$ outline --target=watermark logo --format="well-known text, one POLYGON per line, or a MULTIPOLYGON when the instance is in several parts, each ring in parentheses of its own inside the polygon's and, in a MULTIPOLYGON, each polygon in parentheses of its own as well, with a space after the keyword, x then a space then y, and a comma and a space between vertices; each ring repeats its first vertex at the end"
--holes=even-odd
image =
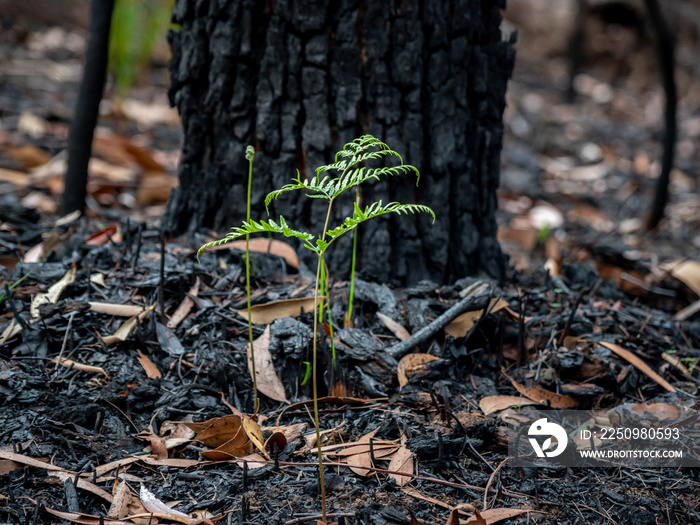
POLYGON ((568 436, 566 430, 560 425, 556 423, 548 421, 546 417, 533 422, 528 431, 528 436, 549 436, 540 447, 538 440, 533 437, 529 438, 530 443, 538 458, 550 457, 556 457, 563 453, 568 443, 568 436), (549 450, 552 446, 552 438, 556 438, 557 442, 557 447, 553 450, 549 450))
POLYGON ((687 467, 700 468, 700 413, 692 409, 663 403, 641 405, 627 404, 611 409, 582 411, 570 410, 543 410, 532 407, 524 407, 514 414, 504 413, 503 421, 509 428, 509 454, 512 459, 511 466, 542 466, 605 467, 615 465, 640 468, 675 467, 687 467))

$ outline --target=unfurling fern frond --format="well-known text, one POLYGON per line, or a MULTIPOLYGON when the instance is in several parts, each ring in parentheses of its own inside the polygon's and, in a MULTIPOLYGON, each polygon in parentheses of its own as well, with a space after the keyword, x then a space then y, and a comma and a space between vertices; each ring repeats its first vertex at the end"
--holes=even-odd
POLYGON ((309 194, 310 197, 331 199, 331 196, 328 192, 328 188, 332 180, 327 176, 320 180, 318 176, 308 180, 301 181, 299 175, 297 178, 292 180, 293 182, 271 192, 266 196, 265 203, 266 209, 269 209, 269 204, 283 193, 291 191, 299 190, 315 192, 321 195, 317 195, 309 194))
POLYGON ((431 208, 423 205, 413 204, 403 204, 396 202, 392 202, 382 207, 382 201, 378 201, 368 206, 363 210, 355 203, 355 210, 352 217, 347 217, 342 224, 335 228, 326 232, 326 234, 331 240, 328 244, 332 243, 335 239, 354 228, 361 223, 378 216, 390 213, 404 213, 404 214, 425 212, 430 214, 435 222, 435 215, 431 208))
POLYGON ((411 165, 402 164, 397 166, 378 168, 360 168, 349 171, 340 177, 331 181, 331 184, 333 184, 331 194, 334 196, 339 194, 351 187, 360 185, 370 179, 380 180, 381 176, 393 176, 414 172, 417 178, 417 185, 420 177, 418 169, 411 165))
POLYGON ((233 227, 226 236, 221 239, 207 243, 200 247, 197 253, 198 261, 202 251, 208 248, 218 246, 234 240, 237 238, 242 237, 248 234, 264 232, 280 233, 287 237, 294 237, 303 240, 305 246, 315 252, 317 252, 317 247, 310 242, 314 237, 312 234, 295 230, 289 227, 284 217, 280 216, 279 225, 272 220, 268 221, 262 220, 258 222, 253 220, 249 221, 244 221, 240 227, 233 227))
POLYGON ((386 144, 371 135, 366 134, 345 145, 343 149, 336 154, 335 160, 337 161, 339 157, 351 158, 371 148, 378 148, 381 150, 392 150, 386 144))
POLYGON ((378 180, 383 176, 392 176, 414 172, 418 182, 420 175, 418 169, 413 166, 404 164, 401 156, 380 140, 370 135, 365 135, 345 145, 343 149, 336 154, 334 163, 321 166, 316 169, 316 174, 313 178, 302 181, 298 171, 297 176, 291 183, 269 193, 265 200, 266 210, 271 202, 282 194, 290 191, 301 190, 307 192, 307 197, 332 200, 350 187, 357 186, 370 179, 378 180), (390 167, 372 168, 355 166, 370 160, 380 160, 390 156, 398 157, 399 165, 390 167), (331 178, 327 175, 321 179, 321 175, 331 171, 341 172, 337 178, 331 178))

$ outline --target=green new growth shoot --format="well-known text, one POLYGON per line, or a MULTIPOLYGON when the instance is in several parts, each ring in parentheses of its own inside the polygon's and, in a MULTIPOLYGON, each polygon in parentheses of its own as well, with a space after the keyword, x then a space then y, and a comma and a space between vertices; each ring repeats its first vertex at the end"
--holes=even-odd
POLYGON ((310 375, 311 367, 311 363, 307 361, 303 361, 302 363, 304 364, 306 368, 304 377, 299 385, 303 386, 307 383, 310 375))
POLYGON ((279 221, 255 221, 248 219, 240 227, 233 227, 223 239, 206 244, 200 248, 198 254, 205 248, 222 244, 239 237, 261 232, 273 232, 300 239, 305 247, 317 255, 316 281, 314 291, 314 315, 312 365, 312 389, 318 454, 319 476, 322 504, 322 520, 326 522, 326 502, 318 411, 317 358, 319 311, 319 296, 321 271, 326 251, 337 239, 367 220, 390 213, 406 214, 423 212, 429 213, 435 221, 434 211, 423 205, 392 202, 385 205, 379 200, 362 209, 356 201, 352 216, 347 217, 337 226, 328 228, 334 202, 345 191, 371 179, 379 180, 383 176, 393 176, 413 173, 419 180, 419 171, 413 166, 404 164, 400 155, 372 135, 365 135, 347 144, 336 155, 333 163, 317 168, 315 177, 302 181, 299 172, 293 182, 268 194, 265 201, 266 209, 274 199, 284 193, 297 190, 303 190, 309 198, 325 199, 328 203, 325 221, 321 234, 317 239, 312 233, 298 231, 289 227, 284 217, 280 216, 279 221), (367 161, 385 161, 390 157, 397 157, 399 165, 370 168, 362 165, 367 161), (327 172, 335 172, 339 176, 331 178, 327 172))
MULTIPOLYGON (((246 234, 246 248, 245 252, 246 270, 246 287, 247 303, 248 325, 249 340, 251 355, 252 374, 254 390, 254 412, 257 413, 259 409, 259 403, 257 383, 255 357, 254 350, 253 337, 251 303, 250 263, 249 234, 246 234)), ((252 179, 252 170, 255 151, 251 145, 246 148, 246 158, 249 162, 249 167, 247 193, 247 221, 250 222, 251 195, 252 179)))
MULTIPOLYGON (((10 291, 17 287, 18 286, 31 275, 32 271, 29 271, 18 280, 16 282, 9 285, 8 288, 10 291)), ((0 303, 4 300, 6 295, 6 291, 4 291, 0 293, 0 303)))

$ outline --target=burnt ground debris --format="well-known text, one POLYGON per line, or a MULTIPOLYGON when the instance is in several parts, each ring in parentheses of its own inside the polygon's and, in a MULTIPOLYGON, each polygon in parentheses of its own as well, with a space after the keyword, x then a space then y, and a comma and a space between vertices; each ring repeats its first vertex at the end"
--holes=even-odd
MULTIPOLYGON (((109 491, 116 476, 147 485, 158 498, 181 501, 180 512, 207 511, 232 521, 285 523, 318 512, 313 457, 300 439, 288 443, 271 464, 245 473, 239 465, 223 463, 149 466, 140 433, 150 428, 157 434, 166 421, 203 420, 231 413, 224 401, 248 413, 252 408, 252 386, 245 361, 246 323, 233 311, 245 304, 241 253, 227 250, 204 254, 200 264, 189 247, 168 241, 163 272, 164 311, 172 314, 198 278, 202 284, 191 312, 174 330, 166 329, 155 307, 123 342, 107 347, 101 337, 113 333, 123 320, 91 309, 90 302, 149 305, 157 301, 161 282, 158 231, 143 230, 141 252, 135 252, 137 226, 123 223, 124 241, 89 247, 81 238, 94 224, 77 222, 73 237, 44 263, 18 264, 8 277, 10 284, 33 272, 5 298, 6 312, 2 330, 15 320, 26 325, 20 334, 3 342, 0 387, 3 392, 1 450, 17 455, 3 455, 3 519, 13 524, 31 520, 37 505, 104 516, 108 502, 78 486, 77 508, 71 508, 68 487, 47 470, 22 463, 24 457, 41 459, 109 491), (56 304, 45 304, 36 320, 28 313, 30 300, 69 271, 75 259, 78 267, 75 282, 67 287, 56 304), (137 454, 142 459, 121 470, 96 476, 99 466, 137 454), (146 356, 163 376, 150 380, 138 358, 146 356), (97 272, 107 276, 104 287, 89 280, 97 272), (59 354, 74 364, 65 367, 50 361, 59 354), (76 369, 77 363, 100 367, 104 373, 76 369)), ((360 282, 354 328, 339 330, 336 347, 340 377, 322 405, 322 429, 337 429, 330 438, 350 442, 374 429, 378 440, 405 438, 407 447, 415 456, 419 477, 409 489, 447 504, 481 501, 491 474, 508 455, 506 427, 500 419, 483 415, 476 405, 485 396, 516 393, 501 368, 523 384, 528 380, 562 394, 582 382, 597 386, 584 393, 573 389, 582 408, 617 406, 622 400, 639 397, 673 405, 688 405, 692 398, 667 392, 634 367, 595 347, 594 340, 621 341, 655 368, 662 366, 661 352, 670 347, 682 348, 686 357, 696 357, 700 326, 693 322, 674 323, 665 312, 634 302, 613 287, 601 285, 594 269, 571 266, 558 283, 542 272, 525 285, 512 283, 493 291, 517 311, 523 304, 526 323, 503 311, 485 316, 468 340, 439 335, 422 348, 442 358, 411 376, 407 385, 399 389, 395 366, 386 349, 396 340, 375 314, 398 315, 410 333, 439 316, 456 300, 464 283, 442 289, 428 283, 402 291, 360 282), (567 348, 555 342, 565 328, 568 337, 580 339, 567 348)), ((543 512, 512 521, 552 523, 601 522, 608 518, 631 523, 654 523, 658 516, 669 515, 674 523, 693 523, 698 489, 696 469, 657 469, 641 472, 623 467, 599 469, 519 469, 502 466, 487 498, 493 505, 543 512)), ((346 523, 409 523, 401 502, 428 522, 441 522, 447 513, 439 505, 413 497, 385 475, 362 477, 334 463, 327 478, 332 512, 345 514, 346 523)), ((300 386, 311 335, 309 313, 296 318, 280 318, 270 325, 272 357, 290 402, 309 399, 309 385, 300 386)), ((288 297, 310 289, 310 280, 273 255, 255 254, 257 302, 288 297)), ((290 409, 263 396, 261 427, 309 423, 308 412, 301 406, 290 409)), ((39 241, 42 224, 23 226, 8 215, 17 236, 39 241)), ((197 459, 199 448, 193 444, 171 450, 170 458, 197 459)), ((340 311, 346 289, 340 287, 330 304, 340 311)), ((669 370, 665 374, 680 387, 688 380, 669 370)), ((330 369, 330 348, 326 339, 324 371, 330 369)), ((387 469, 386 461, 375 457, 375 467, 387 469)), ((41 509, 41 521, 52 519, 41 509)))
MULTIPOLYGON (((384 471, 368 477, 336 464, 342 458, 328 453, 327 482, 333 520, 360 524, 411 523, 405 505, 426 523, 445 523, 451 507, 466 502, 489 507, 540 511, 513 517, 508 523, 695 523, 700 520, 698 470, 686 468, 513 468, 506 464, 509 411, 485 414, 479 402, 487 396, 520 394, 501 369, 521 385, 536 385, 561 395, 576 395, 581 408, 616 408, 634 401, 654 401, 664 406, 694 406, 695 398, 668 392, 643 371, 595 341, 612 342, 632 351, 676 389, 696 394, 699 328, 697 317, 675 318, 681 307, 693 304, 698 295, 656 263, 696 256, 694 194, 683 173, 677 175, 669 219, 653 242, 636 238, 617 223, 642 217, 654 181, 627 166, 645 167, 642 152, 658 148, 652 123, 626 120, 627 104, 653 105, 650 98, 592 76, 582 80, 581 106, 559 105, 559 92, 546 84, 556 77, 557 61, 546 64, 522 62, 511 88, 503 175, 502 238, 519 270, 493 295, 507 300, 510 309, 482 316, 468 337, 453 337, 439 331, 418 349, 442 358, 411 369, 408 384, 401 388, 389 350, 398 340, 378 319, 381 312, 414 333, 443 315, 473 280, 442 288, 425 281, 400 290, 369 283, 357 283, 354 329, 341 329, 348 283, 335 282, 332 300, 340 375, 325 374, 322 429, 337 429, 328 439, 352 442, 376 429, 368 455, 379 470, 392 470, 383 455, 384 442, 404 436, 416 463, 416 479, 403 489, 384 471), (538 204, 554 202, 565 221, 540 245, 513 235, 515 219, 534 216, 521 197, 538 204), (582 170, 598 142, 612 168, 596 178, 582 170), (614 95, 616 118, 610 118, 596 99, 608 87, 614 95), (667 359, 681 357, 691 378, 667 359), (554 260, 550 276, 541 267, 545 256, 554 260), (566 173, 550 159, 570 163, 566 173)), ((265 466, 203 461, 206 445, 184 442, 161 457, 160 431, 174 433, 165 421, 203 421, 232 414, 227 403, 249 413, 253 396, 245 359, 246 323, 235 311, 245 305, 240 251, 207 253, 198 264, 192 254, 205 239, 167 239, 161 279, 161 233, 150 217, 163 208, 130 215, 124 195, 138 191, 122 184, 92 192, 91 218, 59 226, 49 205, 55 190, 42 179, 27 185, 3 186, 1 201, 4 281, 8 288, 30 272, 2 301, 0 333, 14 321, 27 326, 0 345, 0 521, 11 523, 49 523, 63 520, 49 511, 76 511, 106 517, 116 480, 125 479, 136 496, 142 484, 162 501, 176 501, 181 512, 206 511, 228 523, 297 523, 320 514, 313 447, 287 427, 290 442, 265 466), (146 307, 159 302, 162 282, 163 309, 169 319, 187 296, 193 301, 191 311, 176 327, 168 329, 159 304, 137 324, 124 342, 108 346, 102 340, 129 318, 93 311, 89 303, 118 303, 146 307), (76 277, 55 303, 44 304, 37 319, 29 312, 32 299, 64 277, 76 260, 76 277), (41 263, 17 262, 52 231, 63 238, 70 228, 73 234, 41 263), (90 242, 86 239, 111 225, 117 227, 90 242), (74 362, 65 367, 51 361, 59 355, 74 362)), ((263 397, 260 422, 266 438, 270 427, 310 423, 307 407, 295 403, 309 398, 309 384, 302 386, 311 332, 309 314, 272 321, 269 351, 292 407, 263 397)), ((60 131, 75 91, 53 78, 9 75, 2 85, 3 132, 9 141, 30 135, 18 131, 20 111, 31 109, 47 118, 54 131, 29 141, 53 155, 66 146, 60 131)), ((256 253, 254 301, 258 303, 310 294, 308 274, 276 256, 256 253)), ((679 168, 690 174, 697 168, 697 158, 686 146, 697 138, 692 123, 698 110, 690 88, 683 101, 679 168)), ((146 131, 128 120, 116 125, 166 150, 178 133, 163 125, 146 131)), ((53 53, 70 68, 73 47, 39 51, 37 45, 14 49, 15 58, 41 60, 53 53)), ((324 338, 324 370, 331 370, 329 338, 324 338)), ((3 165, 22 170, 13 158, 3 151, 3 165)), ((261 336, 265 327, 256 324, 255 337, 261 336)))

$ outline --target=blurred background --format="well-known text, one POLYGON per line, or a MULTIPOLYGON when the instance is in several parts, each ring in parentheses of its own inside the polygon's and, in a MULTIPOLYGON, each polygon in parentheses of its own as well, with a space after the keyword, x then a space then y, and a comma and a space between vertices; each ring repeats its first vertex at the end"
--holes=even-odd
MULTIPOLYGON (((502 25, 504 38, 517 31, 517 63, 509 88, 504 119, 506 135, 502 157, 499 228, 501 241, 519 270, 547 260, 553 269, 564 258, 600 258, 611 250, 626 257, 682 258, 694 255, 700 247, 698 185, 700 122, 700 0, 666 0, 660 7, 676 41, 675 74, 678 97, 678 136, 667 217, 652 235, 639 232, 651 202, 663 152, 665 96, 660 79, 656 35, 643 0, 508 0, 502 25)), ((89 3, 84 0, 0 0, 0 207, 21 206, 55 214, 62 187, 66 142, 82 68, 89 3)), ((179 118, 167 101, 168 30, 172 0, 116 0, 111 36, 109 76, 94 146, 95 161, 90 165, 89 212, 96 217, 111 211, 132 213, 135 219, 160 217, 170 189, 175 185, 180 137, 179 118)))

